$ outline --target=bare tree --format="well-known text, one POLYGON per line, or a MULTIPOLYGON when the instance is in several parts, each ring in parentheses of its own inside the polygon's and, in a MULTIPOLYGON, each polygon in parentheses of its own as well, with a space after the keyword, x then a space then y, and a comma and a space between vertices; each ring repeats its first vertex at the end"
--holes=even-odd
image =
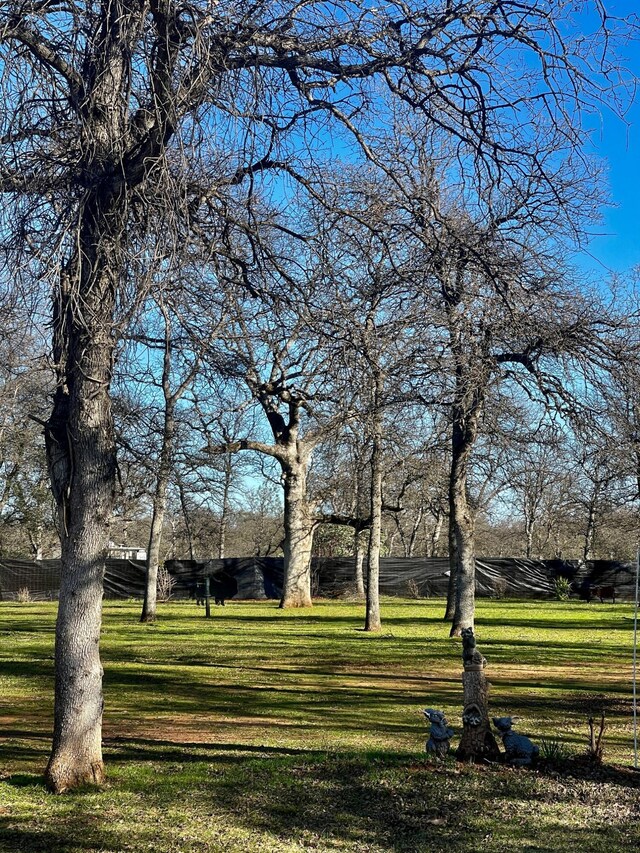
POLYGON ((310 563, 314 530, 323 519, 318 513, 317 502, 310 496, 307 480, 311 457, 316 447, 345 420, 346 412, 337 410, 325 388, 327 377, 326 353, 309 335, 309 324, 303 307, 300 315, 294 306, 260 304, 250 299, 230 298, 234 304, 226 337, 227 346, 231 348, 236 377, 242 380, 266 421, 270 435, 264 439, 247 437, 209 446, 214 453, 226 454, 243 450, 256 452, 274 458, 281 471, 284 505, 284 546, 285 574, 281 607, 305 607, 311 605, 311 586, 310 563))

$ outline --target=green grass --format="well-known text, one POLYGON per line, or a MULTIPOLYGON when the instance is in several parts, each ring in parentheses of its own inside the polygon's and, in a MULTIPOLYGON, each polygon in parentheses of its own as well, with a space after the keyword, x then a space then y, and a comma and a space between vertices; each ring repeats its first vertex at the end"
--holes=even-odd
POLYGON ((423 751, 427 731, 420 710, 427 706, 442 708, 457 731, 461 724, 460 642, 448 639, 441 601, 384 601, 382 635, 365 635, 360 605, 320 602, 309 612, 280 612, 273 602, 228 604, 207 621, 193 603, 163 605, 156 625, 138 624, 139 604, 105 602, 102 654, 105 671, 105 756, 109 777, 105 788, 56 797, 47 793, 40 780, 50 742, 55 606, 48 604, 0 604, 0 851, 199 853, 203 851, 484 851, 617 851, 640 842, 640 776, 624 768, 632 763, 631 606, 566 602, 481 601, 475 629, 480 647, 488 660, 492 715, 519 715, 519 729, 537 739, 556 739, 575 753, 585 751, 588 715, 607 711, 604 772, 574 760, 532 771, 431 763, 423 751))

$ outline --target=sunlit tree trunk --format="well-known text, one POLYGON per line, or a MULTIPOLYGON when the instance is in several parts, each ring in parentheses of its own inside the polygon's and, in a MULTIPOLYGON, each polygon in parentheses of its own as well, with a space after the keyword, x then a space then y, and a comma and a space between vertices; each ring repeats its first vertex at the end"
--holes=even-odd
POLYGON ((146 563, 145 594, 140 622, 152 622, 156 620, 157 604, 157 581, 163 530, 168 498, 168 491, 172 468, 173 447, 175 426, 173 406, 169 404, 165 411, 165 420, 159 466, 153 502, 153 509, 146 563))
POLYGON ((366 541, 366 531, 356 529, 354 532, 354 569, 355 593, 358 599, 365 601, 365 590, 364 561, 367 550, 366 541))
POLYGON ((225 456, 224 475, 221 512, 219 532, 218 551, 218 559, 224 559, 226 547, 226 537, 229 509, 229 499, 233 469, 232 467, 231 454, 227 453, 225 456))
POLYGON ((102 699, 102 669, 99 652, 104 567, 109 541, 109 525, 115 498, 115 441, 109 389, 111 379, 114 342, 112 328, 117 271, 119 267, 122 220, 118 211, 118 199, 96 196, 85 205, 77 253, 64 272, 54 306, 54 351, 58 380, 53 409, 45 431, 49 472, 58 512, 62 564, 55 648, 55 695, 53 747, 46 772, 47 783, 56 793, 86 783, 101 783, 104 775, 101 747, 102 699), (74 302, 82 300, 83 312, 74 311, 74 302))
POLYGON ((286 608, 308 607, 312 605, 311 590, 311 556, 315 523, 312 511, 307 499, 306 473, 307 461, 297 459, 287 462, 284 473, 284 525, 285 531, 284 554, 284 583, 281 607, 286 608))

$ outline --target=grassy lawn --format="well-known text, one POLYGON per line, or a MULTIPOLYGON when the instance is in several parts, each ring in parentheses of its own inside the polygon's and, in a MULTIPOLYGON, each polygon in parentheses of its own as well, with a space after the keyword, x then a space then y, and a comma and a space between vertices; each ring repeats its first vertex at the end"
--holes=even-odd
POLYGON ((475 629, 492 685, 492 715, 519 715, 518 729, 534 738, 557 738, 577 753, 585 751, 588 715, 606 711, 605 769, 595 770, 580 760, 543 764, 535 771, 431 762, 423 751, 427 731, 420 710, 428 705, 445 711, 454 730, 461 730, 461 642, 448 639, 441 601, 392 600, 383 602, 383 634, 373 637, 362 632, 362 606, 319 601, 311 612, 281 612, 273 603, 228 603, 207 622, 193 602, 162 605, 157 625, 139 625, 137 603, 105 602, 102 648, 105 695, 104 743, 109 783, 102 789, 54 797, 41 784, 52 727, 54 604, 0 603, 0 851, 199 853, 203 851, 482 851, 623 851, 640 843, 640 774, 632 773, 631 606, 549 602, 481 601, 475 629))

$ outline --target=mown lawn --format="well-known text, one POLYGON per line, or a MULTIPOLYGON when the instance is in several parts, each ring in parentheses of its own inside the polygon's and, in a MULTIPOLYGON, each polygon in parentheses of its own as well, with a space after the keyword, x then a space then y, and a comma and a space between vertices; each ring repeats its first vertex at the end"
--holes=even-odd
POLYGON ((585 750, 589 715, 606 711, 605 769, 596 771, 582 761, 544 762, 534 771, 433 763, 423 754, 426 730, 420 710, 427 706, 444 709, 453 728, 461 728, 460 642, 448 639, 441 600, 383 602, 384 633, 373 637, 362 632, 362 606, 319 601, 311 612, 281 612, 273 602, 227 604, 206 621, 194 603, 163 605, 155 626, 138 624, 138 603, 106 602, 102 646, 105 675, 105 753, 109 783, 102 789, 54 797, 40 782, 50 742, 55 605, 0 603, 0 851, 195 853, 199 851, 497 851, 622 851, 640 842, 640 774, 633 773, 631 676, 632 606, 550 602, 483 601, 479 603, 476 630, 479 646, 488 659, 493 715, 519 715, 519 729, 537 739, 558 739, 577 755, 585 750))

